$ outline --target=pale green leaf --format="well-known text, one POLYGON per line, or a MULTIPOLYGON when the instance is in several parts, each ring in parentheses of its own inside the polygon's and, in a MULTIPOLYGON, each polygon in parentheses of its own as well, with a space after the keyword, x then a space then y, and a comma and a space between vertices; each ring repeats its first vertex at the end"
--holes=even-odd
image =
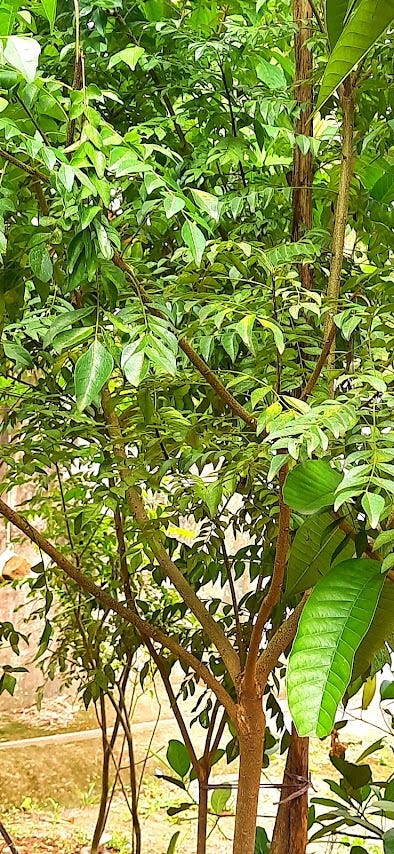
POLYGON ((220 220, 219 219, 219 201, 218 197, 204 191, 197 189, 193 189, 191 190, 194 200, 198 206, 212 218, 216 221, 220 220))
POLYGON ((343 697, 350 680, 355 653, 370 626, 378 603, 384 580, 375 561, 364 559, 355 559, 340 563, 318 582, 305 606, 300 619, 297 633, 289 659, 287 682, 289 707, 299 735, 325 737, 332 731, 338 706, 343 697))
POLYGON ((265 83, 270 90, 286 89, 286 78, 283 70, 279 65, 275 65, 262 58, 256 67, 256 72, 258 79, 265 83))
POLYGON ((254 353, 254 345, 252 335, 253 331, 254 323, 256 319, 255 315, 249 314, 243 318, 236 324, 235 329, 238 334, 242 340, 251 352, 254 353))
POLYGON ((167 220, 170 219, 179 212, 185 207, 185 202, 182 198, 175 195, 167 195, 164 199, 163 205, 167 220))
POLYGON ((87 308, 78 309, 64 312, 56 317, 55 317, 43 339, 43 348, 47 347, 52 342, 54 338, 65 330, 70 328, 75 323, 92 313, 92 307, 85 307, 87 308))
POLYGON ((394 17, 394 0, 361 0, 346 24, 335 45, 326 67, 318 96, 316 109, 320 109, 322 105, 326 102, 352 70, 359 63, 389 26, 394 17))
POLYGON ((51 31, 52 33, 53 29, 56 17, 57 0, 41 0, 41 4, 45 15, 49 22, 51 31))
POLYGON ((181 234, 184 241, 190 251, 195 262, 200 267, 206 244, 206 239, 203 233, 193 221, 186 220, 182 228, 181 234))
POLYGON ((101 390, 111 375, 113 368, 113 359, 111 355, 104 347, 97 338, 90 347, 78 360, 75 367, 75 376, 74 376, 77 407, 81 412, 94 401, 99 395, 101 390))
POLYGON ((108 65, 108 69, 110 69, 119 63, 124 62, 133 72, 135 69, 137 64, 145 52, 144 48, 137 45, 132 45, 112 55, 109 60, 108 65))
POLYGON ((121 368, 125 375, 128 382, 134 387, 138 387, 144 375, 144 360, 145 358, 143 350, 136 350, 140 343, 139 340, 125 346, 122 352, 121 359, 121 368))
POLYGON ((20 73, 30 83, 34 81, 36 75, 41 48, 39 44, 35 39, 22 36, 11 36, 7 39, 4 51, 4 57, 8 64, 20 73))
POLYGON ((375 493, 371 493, 367 491, 363 494, 361 502, 363 508, 367 515, 371 528, 377 528, 381 516, 385 506, 385 501, 383 497, 375 493))

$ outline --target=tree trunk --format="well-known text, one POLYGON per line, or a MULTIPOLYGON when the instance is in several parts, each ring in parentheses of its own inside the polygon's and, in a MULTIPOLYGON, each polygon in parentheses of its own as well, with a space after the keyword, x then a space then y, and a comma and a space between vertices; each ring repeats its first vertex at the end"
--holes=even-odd
POLYGON ((97 854, 100 844, 100 840, 104 830, 106 821, 107 804, 109 791, 109 771, 111 751, 107 735, 107 724, 105 702, 104 694, 100 691, 100 723, 102 735, 102 751, 101 790, 99 810, 93 835, 91 846, 91 854, 97 854))
POLYGON ((240 753, 238 788, 233 849, 233 854, 254 854, 255 848, 257 817, 263 751, 265 731, 265 716, 263 712, 261 696, 257 692, 253 695, 243 698, 238 708, 238 734, 240 753))
POLYGON ((288 752, 283 781, 283 786, 280 803, 278 808, 272 841, 269 854, 305 854, 307 842, 308 818, 308 795, 307 782, 309 778, 308 759, 309 739, 299 737, 293 724, 291 741, 288 752), (288 798, 295 793, 298 785, 301 790, 300 795, 290 800, 288 798))
POLYGON ((197 850, 196 854, 206 854, 207 825, 208 805, 208 787, 209 771, 203 769, 201 779, 199 779, 199 791, 198 814, 197 845, 197 850))

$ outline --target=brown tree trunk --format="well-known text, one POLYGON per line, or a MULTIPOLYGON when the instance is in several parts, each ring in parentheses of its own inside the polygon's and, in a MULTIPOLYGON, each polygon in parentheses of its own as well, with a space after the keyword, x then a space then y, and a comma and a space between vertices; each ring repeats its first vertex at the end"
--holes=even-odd
POLYGON ((256 691, 253 695, 243 698, 238 708, 238 732, 240 756, 238 787, 233 848, 233 854, 254 854, 255 848, 257 817, 263 751, 265 731, 265 717, 262 707, 261 697, 256 691))
POLYGON ((308 791, 307 786, 309 774, 308 764, 309 754, 309 739, 299 737, 293 724, 291 742, 289 747, 283 781, 283 786, 280 803, 278 808, 272 841, 270 848, 270 854, 305 854, 307 842, 308 818, 308 791), (296 793, 298 786, 302 793, 297 797, 290 797, 296 793))
POLYGON ((197 844, 197 850, 196 854, 206 854, 207 825, 208 805, 208 788, 209 770, 203 769, 201 773, 201 779, 199 779, 199 790, 198 813, 197 844))

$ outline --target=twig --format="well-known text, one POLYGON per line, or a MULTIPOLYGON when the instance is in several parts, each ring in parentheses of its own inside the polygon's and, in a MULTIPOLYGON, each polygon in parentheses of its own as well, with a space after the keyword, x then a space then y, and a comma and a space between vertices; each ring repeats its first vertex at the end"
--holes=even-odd
POLYGON ((36 179, 45 183, 50 183, 50 179, 46 174, 24 162, 15 157, 4 149, 0 147, 0 157, 1 157, 8 162, 24 171, 32 177, 36 179))
POLYGON ((3 823, 0 820, 0 832, 4 839, 10 850, 11 854, 19 854, 17 847, 16 847, 11 838, 3 823))

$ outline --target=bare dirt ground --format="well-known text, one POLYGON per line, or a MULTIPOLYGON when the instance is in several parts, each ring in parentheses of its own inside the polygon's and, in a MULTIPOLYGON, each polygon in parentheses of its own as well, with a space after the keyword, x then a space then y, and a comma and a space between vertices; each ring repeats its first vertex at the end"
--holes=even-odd
MULTIPOLYGON (((95 823, 99 791, 100 739, 94 714, 70 709, 70 702, 58 698, 49 701, 40 714, 34 709, 0 716, 0 790, 1 818, 14 840, 20 854, 85 854, 95 823)), ((195 854, 196 808, 171 818, 166 811, 186 799, 181 791, 158 779, 156 773, 165 771, 163 764, 168 738, 178 738, 178 732, 164 698, 151 691, 142 696, 137 704, 133 720, 136 759, 138 767, 146 761, 146 769, 139 802, 144 854, 166 854, 172 836, 179 832, 177 854, 195 854)), ((355 710, 356 720, 350 720, 342 738, 349 743, 347 758, 353 762, 364 748, 382 735, 385 724, 377 708, 372 708, 363 722, 358 719, 361 712, 355 710)), ((103 851, 127 853, 131 830, 130 815, 120 795, 115 799, 106 830, 103 851)), ((281 781, 284 759, 275 753, 264 776, 259 808, 260 825, 271 831, 279 793, 275 784, 281 781)), ((314 788, 312 796, 324 797, 328 792, 326 778, 339 778, 329 761, 327 741, 311 741, 311 775, 314 788)), ((228 814, 216 824, 211 816, 207 854, 230 854, 235 794, 235 788, 228 814)), ((388 738, 387 747, 372 759, 378 779, 386 779, 393 772, 392 751, 388 738)), ((229 766, 222 760, 214 769, 213 782, 236 784, 236 763, 229 766)), ((350 851, 342 845, 317 843, 310 846, 309 854, 331 854, 350 851)), ((192 729, 198 745, 203 745, 204 731, 196 727, 192 729)), ((382 848, 368 842, 368 854, 380 854, 382 848)), ((0 854, 9 854, 9 848, 0 841, 0 854)))

